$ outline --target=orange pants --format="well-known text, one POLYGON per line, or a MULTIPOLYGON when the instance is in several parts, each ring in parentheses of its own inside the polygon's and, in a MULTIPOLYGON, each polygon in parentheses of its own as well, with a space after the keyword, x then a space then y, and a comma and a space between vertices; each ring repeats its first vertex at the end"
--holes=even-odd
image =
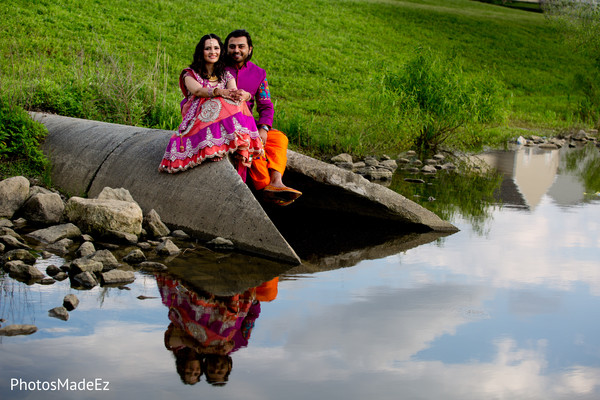
POLYGON ((275 129, 271 129, 268 133, 266 142, 264 147, 265 153, 263 156, 253 159, 250 171, 250 177, 256 190, 261 190, 270 183, 270 175, 269 170, 272 169, 278 171, 283 175, 287 162, 287 152, 288 140, 284 133, 275 129))

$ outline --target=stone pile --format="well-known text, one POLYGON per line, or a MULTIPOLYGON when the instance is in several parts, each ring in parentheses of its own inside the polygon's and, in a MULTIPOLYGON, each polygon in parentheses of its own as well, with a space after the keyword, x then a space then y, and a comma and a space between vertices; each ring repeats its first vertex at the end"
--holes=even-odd
POLYGON ((422 161, 417 158, 416 151, 409 151, 398 156, 395 161, 388 156, 384 155, 379 160, 374 157, 367 157, 363 160, 358 162, 353 162, 352 155, 345 153, 339 154, 331 159, 331 162, 337 166, 354 172, 372 181, 382 181, 391 180, 395 171, 399 168, 408 172, 418 173, 433 174, 442 169, 450 170, 455 168, 454 164, 445 161, 445 156, 441 154, 434 155, 431 159, 427 159, 422 161))
MULTIPOLYGON (((0 268, 12 278, 30 284, 50 284, 68 279, 72 288, 84 290, 100 285, 121 286, 135 281, 134 271, 138 270, 151 272, 168 270, 165 263, 182 252, 175 242, 181 242, 190 238, 184 231, 171 231, 161 220, 160 216, 153 209, 145 215, 126 189, 105 188, 95 199, 76 197, 67 199, 58 192, 31 185, 27 178, 19 176, 0 181, 0 268), (62 257, 65 265, 50 265, 42 272, 36 265, 40 260, 50 258, 52 254, 62 257), (129 253, 119 260, 115 256, 116 250, 129 253)), ((69 313, 77 307, 78 299, 70 295, 65 298, 63 305, 49 310, 49 316, 68 321, 69 313)), ((35 332, 34 327, 10 325, 0 329, 0 335, 29 334, 35 332)))
POLYGON ((526 137, 521 136, 514 141, 518 144, 529 147, 538 146, 539 148, 552 150, 561 148, 565 146, 576 147, 579 145, 591 143, 600 148, 600 141, 598 137, 598 130, 591 130, 588 132, 580 129, 577 133, 567 134, 563 134, 556 137, 546 138, 534 135, 529 135, 526 137))

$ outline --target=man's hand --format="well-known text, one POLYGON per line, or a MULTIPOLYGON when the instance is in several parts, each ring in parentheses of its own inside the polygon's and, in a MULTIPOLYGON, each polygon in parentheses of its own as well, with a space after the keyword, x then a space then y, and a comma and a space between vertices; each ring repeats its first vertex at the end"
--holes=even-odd
POLYGON ((261 138, 261 140, 263 143, 263 145, 266 144, 267 139, 268 135, 268 131, 262 128, 259 128, 259 131, 258 131, 261 138))
POLYGON ((232 93, 232 100, 237 101, 249 101, 251 98, 251 94, 248 92, 242 89, 238 89, 233 92, 232 93))

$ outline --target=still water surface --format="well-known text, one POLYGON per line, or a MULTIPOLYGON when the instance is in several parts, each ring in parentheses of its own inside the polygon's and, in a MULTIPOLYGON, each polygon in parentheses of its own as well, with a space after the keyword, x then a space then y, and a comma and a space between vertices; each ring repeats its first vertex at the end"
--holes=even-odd
MULTIPOLYGON (((156 399, 173 398, 250 399, 596 399, 600 398, 600 237, 599 152, 593 148, 544 152, 534 149, 490 153, 481 158, 503 172, 493 199, 475 219, 466 209, 446 214, 461 232, 411 248, 402 247, 378 257, 344 255, 346 268, 334 268, 328 262, 244 277, 244 263, 251 263, 253 272, 262 267, 260 261, 240 256, 201 255, 205 264, 191 267, 184 259, 168 276, 137 273, 137 280, 125 288, 97 288, 87 291, 74 290, 65 280, 50 286, 26 285, 1 275, 0 317, 11 323, 37 324, 39 331, 30 336, 0 337, 0 399, 156 399), (99 381, 101 390, 107 381, 109 391, 34 391, 15 386, 16 382, 63 382, 99 381), (185 372, 177 372, 175 353, 183 358, 190 343, 203 353, 204 369, 197 384, 184 384, 203 368, 199 361, 185 372), (81 303, 66 322, 48 316, 47 310, 60 305, 67 293, 76 293, 81 303), (188 321, 196 342, 169 320, 188 321), (220 272, 235 263, 235 272, 220 272), (212 293, 195 287, 214 288, 212 293)), ((433 181, 429 187, 433 190, 442 183, 433 181)))

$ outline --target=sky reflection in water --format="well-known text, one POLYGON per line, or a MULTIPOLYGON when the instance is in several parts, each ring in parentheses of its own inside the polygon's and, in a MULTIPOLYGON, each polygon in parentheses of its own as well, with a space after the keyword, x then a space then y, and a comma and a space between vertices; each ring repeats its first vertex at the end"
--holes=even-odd
POLYGON ((102 297, 100 288, 85 292, 71 290, 65 282, 48 287, 3 282, 14 290, 11 306, 4 295, 0 309, 9 323, 36 323, 41 330, 32 336, 0 338, 0 398, 156 398, 198 396, 214 399, 252 398, 269 399, 343 398, 406 399, 598 399, 600 393, 600 198, 589 197, 568 206, 542 193, 534 207, 493 207, 484 235, 472 229, 466 218, 453 221, 462 231, 432 243, 378 260, 363 261, 352 267, 300 276, 285 275, 280 278, 277 299, 263 303, 247 347, 232 353, 233 369, 225 387, 212 387, 204 380, 192 386, 182 384, 175 370, 175 360, 163 341, 169 322, 154 276, 139 275, 131 290, 109 289, 102 297), (9 390, 12 377, 34 380, 100 378, 110 381, 111 392, 17 392, 9 390), (61 304, 63 295, 75 291, 82 303, 67 322, 47 317, 47 310, 61 304), (158 297, 145 300, 135 299, 140 295, 158 297))

